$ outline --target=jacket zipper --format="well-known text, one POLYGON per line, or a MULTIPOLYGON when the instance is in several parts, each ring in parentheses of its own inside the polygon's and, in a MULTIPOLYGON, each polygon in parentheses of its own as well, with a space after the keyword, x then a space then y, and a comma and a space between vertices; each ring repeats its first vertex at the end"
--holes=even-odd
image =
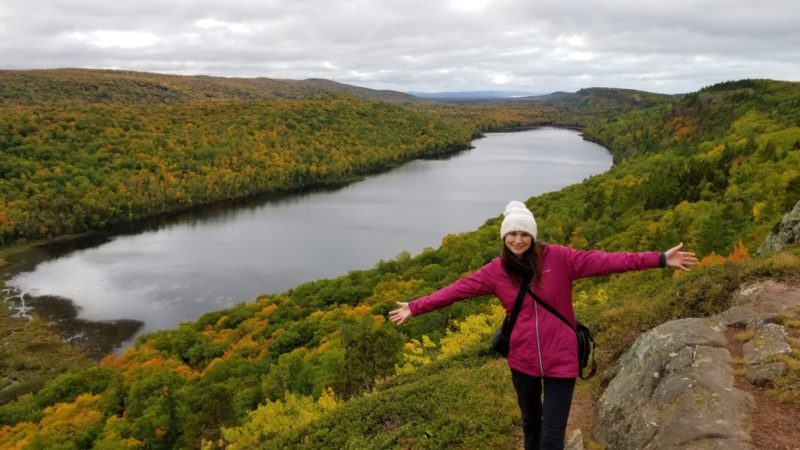
POLYGON ((541 352, 541 346, 539 334, 539 326, 538 309, 538 305, 534 301, 535 321, 535 328, 537 347, 537 355, 539 360, 539 364, 542 378, 545 376, 541 352))

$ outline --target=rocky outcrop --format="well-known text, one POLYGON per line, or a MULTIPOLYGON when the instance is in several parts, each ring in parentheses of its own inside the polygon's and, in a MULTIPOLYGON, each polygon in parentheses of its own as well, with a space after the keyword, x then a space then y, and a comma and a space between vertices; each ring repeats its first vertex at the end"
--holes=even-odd
POLYGON ((786 373, 786 366, 775 359, 791 352, 783 326, 777 324, 783 316, 796 317, 800 311, 800 290, 770 280, 742 287, 733 297, 733 307, 718 315, 703 319, 682 319, 663 324, 642 335, 618 362, 618 372, 599 401, 597 419, 597 437, 612 449, 752 449, 749 433, 752 400, 749 394, 736 389, 725 330, 729 327, 749 330, 753 336, 742 346, 747 380, 756 385, 767 384, 786 373))
POLYGON ((682 319, 664 324, 642 335, 619 361, 619 372, 609 385, 599 403, 597 436, 613 449, 652 449, 675 448, 750 449, 747 427, 751 401, 749 395, 734 388, 723 324, 714 319, 682 319))
POLYGON ((729 326, 753 331, 755 335, 743 344, 743 356, 746 367, 745 377, 754 385, 764 386, 785 375, 788 369, 783 362, 775 361, 777 356, 791 354, 791 348, 787 341, 784 327, 778 324, 780 316, 791 315, 793 310, 800 305, 800 291, 769 280, 742 287, 734 296, 734 306, 716 317, 729 326))
POLYGON ((784 247, 795 243, 800 242, 800 203, 799 201, 789 213, 785 214, 782 220, 775 230, 769 233, 765 240, 755 254, 758 255, 779 250, 784 247))

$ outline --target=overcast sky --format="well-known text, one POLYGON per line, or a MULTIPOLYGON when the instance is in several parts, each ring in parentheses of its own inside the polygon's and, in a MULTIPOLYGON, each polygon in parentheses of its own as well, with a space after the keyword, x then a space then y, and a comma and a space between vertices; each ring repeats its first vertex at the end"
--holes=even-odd
POLYGON ((80 67, 85 68, 112 68, 164 73, 297 79, 324 78, 371 88, 431 92, 446 91, 517 90, 540 93, 596 86, 624 87, 664 93, 689 92, 719 81, 746 78, 800 79, 800 3, 796 0, 398 0, 3 0, 0 4, 0 69, 80 67))

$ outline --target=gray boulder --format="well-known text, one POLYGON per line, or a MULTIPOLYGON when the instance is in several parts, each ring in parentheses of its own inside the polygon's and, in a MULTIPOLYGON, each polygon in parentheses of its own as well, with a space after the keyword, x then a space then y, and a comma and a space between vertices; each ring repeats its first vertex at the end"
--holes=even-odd
POLYGON ((682 319, 663 324, 642 335, 618 362, 619 371, 602 396, 598 406, 597 435, 609 448, 620 449, 707 448, 712 449, 723 448, 744 449, 751 448, 748 428, 751 396, 733 387, 734 380, 729 365, 730 356, 723 331, 726 325, 711 319, 682 319))
POLYGON ((763 364, 775 356, 790 354, 792 349, 787 342, 785 330, 783 326, 771 323, 765 323, 757 329, 755 336, 745 343, 743 347, 744 360, 749 365, 763 364))
POLYGON ((734 306, 717 315, 715 318, 728 326, 736 328, 746 328, 751 323, 755 321, 760 317, 760 313, 750 306, 734 306))
POLYGON ((800 203, 799 201, 789 213, 785 214, 777 229, 770 232, 755 254, 760 255, 770 252, 779 250, 789 245, 800 242, 800 203))
POLYGON ((764 324, 769 323, 776 323, 780 321, 780 314, 770 312, 766 313, 750 305, 740 306, 736 305, 713 317, 730 327, 736 328, 757 329, 764 324))
POLYGON ((788 368, 783 362, 773 362, 771 363, 754 365, 747 368, 746 377, 751 383, 757 386, 763 386, 773 382, 787 373, 788 368))

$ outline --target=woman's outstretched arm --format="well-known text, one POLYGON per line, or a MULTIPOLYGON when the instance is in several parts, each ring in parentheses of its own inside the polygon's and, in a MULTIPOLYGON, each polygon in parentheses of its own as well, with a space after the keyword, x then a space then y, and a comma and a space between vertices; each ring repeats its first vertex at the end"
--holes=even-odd
POLYGON ((389 312, 389 320, 399 325, 409 318, 448 306, 457 301, 478 297, 493 293, 498 271, 502 270, 500 259, 496 258, 475 272, 462 278, 439 290, 410 302, 398 302, 399 308, 389 312))

